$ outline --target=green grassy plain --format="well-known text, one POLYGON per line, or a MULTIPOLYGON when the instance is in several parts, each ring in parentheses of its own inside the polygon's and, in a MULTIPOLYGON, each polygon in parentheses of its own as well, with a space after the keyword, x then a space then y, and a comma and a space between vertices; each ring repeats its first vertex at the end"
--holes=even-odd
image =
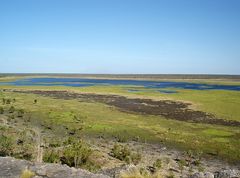
MULTIPOLYGON (((218 156, 232 162, 240 161, 240 131, 239 127, 221 126, 217 125, 194 123, 165 119, 159 116, 132 114, 121 112, 115 108, 101 103, 93 102, 80 102, 76 100, 70 100, 56 99, 30 94, 24 94, 9 92, 0 92, 0 98, 15 98, 17 102, 13 103, 15 108, 22 109, 31 114, 32 118, 31 122, 36 125, 43 123, 52 126, 63 126, 72 129, 83 128, 82 133, 85 137, 103 137, 107 139, 112 139, 120 136, 128 140, 137 140, 142 142, 157 143, 163 143, 175 148, 186 150, 195 150, 218 155, 218 156), (76 115, 81 121, 80 123, 75 120, 76 115), (33 104, 34 99, 38 100, 37 104, 33 104)), ((108 94, 115 94, 133 98, 149 98, 155 100, 159 100, 166 99, 183 101, 191 104, 191 108, 213 114, 219 118, 227 120, 233 120, 240 121, 240 92, 236 91, 218 90, 188 90, 169 88, 163 90, 173 90, 178 92, 170 94, 161 93, 153 89, 149 89, 139 86, 99 86, 83 87, 79 88, 75 87, 55 86, 6 86, 0 85, 0 89, 47 90, 62 90, 85 93, 108 94), (129 92, 131 89, 139 91, 133 92, 129 92)), ((190 82, 233 85, 240 85, 240 82, 225 80, 186 80, 190 82)), ((20 78, 18 77, 2 77, 0 81, 5 82, 12 81, 20 78)), ((61 130, 55 132, 61 137, 61 130)), ((5 107, 11 107, 5 105, 3 106, 0 101, 0 106, 5 107)))
POLYGON ((53 86, 55 87, 43 86, 29 86, 25 87, 23 86, 19 87, 15 86, 0 86, 2 88, 10 89, 13 88, 28 90, 34 89, 53 90, 66 90, 70 91, 87 93, 108 94, 114 94, 121 95, 129 97, 146 98, 150 98, 155 100, 164 99, 177 100, 187 102, 192 104, 192 108, 200 110, 206 112, 211 113, 222 119, 231 120, 235 120, 240 121, 240 92, 236 91, 218 90, 188 90, 169 88, 163 90, 173 90, 179 92, 170 94, 161 93, 153 89, 146 89, 142 87, 130 86, 97 86, 85 87, 79 88, 75 87, 53 86), (136 89, 140 91, 134 92, 129 92, 128 89, 136 89))
MULTIPOLYGON (((149 116, 136 114, 132 114, 121 112, 115 108, 101 103, 91 102, 80 102, 76 100, 70 100, 56 99, 30 94, 24 94, 9 92, 1 92, 0 98, 15 98, 16 102, 13 104, 15 108, 22 109, 33 116, 32 124, 46 123, 47 125, 67 127, 73 129, 83 128, 82 133, 85 137, 102 137, 108 139, 112 139, 119 136, 123 137, 127 140, 137 140, 142 142, 155 143, 163 143, 172 147, 185 150, 203 151, 205 153, 215 154, 224 159, 234 162, 240 160, 240 131, 239 127, 234 127, 204 124, 191 123, 187 122, 171 120, 156 116, 149 116), (80 123, 75 120, 74 116, 77 116, 81 121, 80 123), (34 99, 38 100, 37 104, 33 104, 34 99)), ((128 89, 134 86, 100 86, 80 88, 60 87, 23 87, 1 86, 1 88, 17 88, 28 89, 69 90, 77 92, 84 92, 108 94, 118 94, 130 97, 137 97, 159 99, 170 99, 187 101, 193 103, 193 106, 204 111, 207 111, 231 120, 239 120, 239 108, 240 94, 237 92, 223 91, 206 91, 178 90, 180 93, 172 94, 164 94, 151 90, 146 91, 144 88, 142 92, 132 93, 128 92, 128 89)), ((58 135, 61 137, 61 130, 58 135)), ((2 107, 10 107, 5 105, 2 107)))

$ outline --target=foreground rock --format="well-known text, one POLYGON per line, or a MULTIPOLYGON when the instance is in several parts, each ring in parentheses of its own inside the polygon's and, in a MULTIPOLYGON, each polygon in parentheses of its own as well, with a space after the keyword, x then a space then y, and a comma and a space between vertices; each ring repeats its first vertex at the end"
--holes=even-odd
POLYGON ((80 169, 71 168, 65 165, 53 164, 34 163, 27 161, 23 160, 19 160, 9 157, 0 157, 0 178, 19 178, 24 170, 29 170, 35 174, 34 178, 109 178, 108 176, 99 174, 94 174, 84 170, 80 169))
POLYGON ((230 169, 228 170, 223 170, 213 173, 215 174, 210 173, 206 172, 208 173, 196 173, 189 177, 192 178, 239 178, 240 176, 239 172, 235 171, 237 170, 232 170, 230 169))
MULTIPOLYGON (((0 157, 0 178, 20 178, 24 170, 28 170, 35 174, 34 175, 33 178, 102 178, 119 177, 120 172, 134 172, 128 169, 133 167, 129 166, 123 166, 109 170, 101 171, 101 174, 94 174, 87 171, 86 170, 71 168, 65 165, 56 164, 36 163, 31 162, 24 160, 19 160, 14 158, 8 157, 0 157)), ((188 175, 178 175, 175 177, 190 178, 240 178, 240 174, 239 170, 227 169, 222 170, 212 173, 208 172, 202 173, 195 173, 190 176, 188 175)), ((136 170, 138 170, 137 168, 136 166, 136 170)))

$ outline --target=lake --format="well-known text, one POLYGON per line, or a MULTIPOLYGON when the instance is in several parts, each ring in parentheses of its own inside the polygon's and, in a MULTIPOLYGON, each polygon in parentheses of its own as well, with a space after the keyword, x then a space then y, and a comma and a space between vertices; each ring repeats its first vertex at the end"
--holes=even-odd
MULTIPOLYGON (((121 85, 142 86, 146 88, 159 89, 160 92, 164 92, 168 93, 168 91, 162 90, 160 89, 169 88, 183 89, 200 90, 229 90, 240 91, 240 86, 236 85, 228 85, 206 84, 194 83, 184 82, 156 81, 134 80, 126 80, 104 79, 95 79, 75 78, 29 78, 25 79, 22 79, 11 82, 1 82, 0 84, 3 85, 27 86, 62 86, 79 87, 83 87, 101 85, 121 85)), ((174 91, 170 91, 169 93, 174 93, 174 91)))

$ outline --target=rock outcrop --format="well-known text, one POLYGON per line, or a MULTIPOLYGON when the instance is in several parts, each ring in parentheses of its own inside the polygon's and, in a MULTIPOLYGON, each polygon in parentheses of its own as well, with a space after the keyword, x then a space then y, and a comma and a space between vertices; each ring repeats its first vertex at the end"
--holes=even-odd
POLYGON ((24 170, 29 170, 35 174, 34 178, 109 178, 109 176, 100 174, 94 174, 87 171, 86 170, 71 168, 65 165, 53 164, 37 163, 33 163, 28 161, 22 160, 18 160, 14 158, 8 157, 0 157, 0 178, 19 178, 24 170))
MULTIPOLYGON (((23 172, 24 170, 28 170, 35 174, 36 175, 32 178, 105 178, 116 177, 120 172, 124 170, 128 170, 129 166, 123 166, 109 170, 101 171, 101 174, 94 174, 87 171, 86 170, 71 168, 65 165, 55 164, 39 163, 35 163, 24 160, 20 160, 10 157, 0 157, 0 178, 19 178, 23 172)), ((224 169, 226 170, 221 170, 214 173, 207 172, 205 173, 195 173, 191 176, 184 175, 180 177, 201 178, 240 178, 240 172, 239 170, 229 169, 224 169)))
POLYGON ((227 169, 229 170, 222 170, 214 173, 214 174, 210 173, 206 172, 208 173, 197 173, 193 174, 190 178, 239 178, 240 176, 239 172, 235 170, 227 169))

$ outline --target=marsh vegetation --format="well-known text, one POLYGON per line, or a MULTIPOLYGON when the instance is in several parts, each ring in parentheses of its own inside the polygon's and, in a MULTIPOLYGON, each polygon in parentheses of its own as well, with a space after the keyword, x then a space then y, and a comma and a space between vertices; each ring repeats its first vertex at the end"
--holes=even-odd
POLYGON ((87 169, 94 172, 111 169, 125 165, 132 164, 138 167, 134 172, 146 177, 150 174, 154 176, 159 174, 167 176, 178 175, 189 175, 196 171, 212 170, 217 169, 219 164, 235 166, 239 165, 240 155, 239 149, 240 145, 239 115, 240 95, 238 91, 213 90, 209 91, 197 91, 178 89, 178 93, 168 94, 160 93, 151 89, 147 90, 137 86, 139 92, 128 93, 128 89, 135 86, 95 86, 79 88, 63 87, 37 87, 23 86, 19 87, 9 86, 3 86, 0 95, 0 120, 1 124, 0 131, 0 156, 11 156, 22 159, 51 163, 65 164, 74 167, 87 169), (210 160, 212 167, 206 167, 210 160))

